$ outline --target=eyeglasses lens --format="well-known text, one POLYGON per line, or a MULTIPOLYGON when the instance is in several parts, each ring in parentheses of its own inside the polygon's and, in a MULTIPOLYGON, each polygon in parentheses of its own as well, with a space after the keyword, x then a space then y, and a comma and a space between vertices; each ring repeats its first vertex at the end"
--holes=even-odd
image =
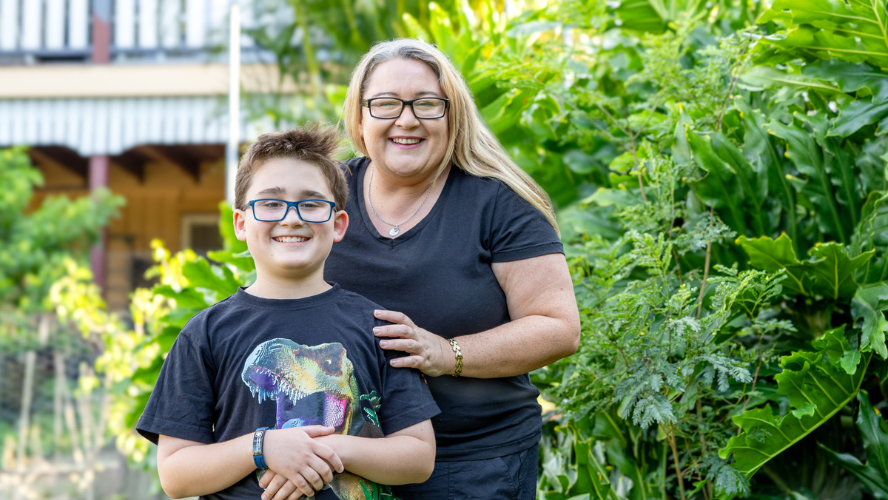
MULTIPOLYGON (((413 102, 413 111, 415 116, 419 118, 438 118, 444 115, 445 105, 445 101, 438 99, 420 99, 413 102)), ((373 99, 370 104, 370 108, 372 116, 380 118, 393 118, 398 116, 401 112, 404 105, 402 101, 394 99, 373 99)))
MULTIPOLYGON (((289 208, 286 202, 279 200, 261 200, 254 203, 254 214, 257 220, 264 221, 279 221, 284 219, 289 208)), ((298 215, 306 222, 324 222, 330 218, 333 208, 331 204, 318 201, 313 201, 309 200, 298 203, 298 215)))

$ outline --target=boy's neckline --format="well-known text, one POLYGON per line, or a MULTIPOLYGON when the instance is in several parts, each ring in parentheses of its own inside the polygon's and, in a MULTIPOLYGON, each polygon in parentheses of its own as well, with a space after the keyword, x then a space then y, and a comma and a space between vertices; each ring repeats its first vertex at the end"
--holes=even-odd
POLYGON ((332 283, 324 282, 328 287, 325 291, 307 296, 295 298, 285 297, 286 298, 265 297, 252 294, 248 291, 248 287, 239 287, 235 295, 237 299, 256 306, 283 307, 303 307, 326 301, 338 294, 341 290, 340 286, 336 283, 332 283))
POLYGON ((332 285, 321 279, 318 283, 302 284, 298 285, 289 283, 279 284, 264 282, 259 283, 258 288, 256 283, 248 287, 243 288, 244 292, 254 297, 272 300, 295 300, 308 298, 322 294, 330 289, 332 285))

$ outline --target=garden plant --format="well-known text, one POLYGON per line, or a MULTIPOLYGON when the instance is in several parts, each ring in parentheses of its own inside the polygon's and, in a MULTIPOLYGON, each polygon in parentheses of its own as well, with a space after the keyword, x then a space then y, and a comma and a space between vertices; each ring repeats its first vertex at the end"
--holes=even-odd
MULTIPOLYGON (((283 69, 308 64, 316 109, 335 110, 348 69, 374 38, 408 34, 436 43, 452 57, 469 82, 487 123, 519 164, 550 193, 556 206, 583 322, 583 337, 578 353, 532 374, 535 382, 556 410, 548 413, 541 449, 539 499, 843 499, 888 498, 888 426, 880 413, 888 399, 888 319, 888 137, 888 13, 885 0, 776 0, 770 5, 743 0, 646 0, 632 1, 569 0, 508 18, 498 2, 430 5, 414 18, 401 3, 390 11, 367 4, 347 15, 352 31, 337 31, 321 14, 326 7, 309 1, 291 30, 255 35, 275 49, 283 69), (284 44, 307 17, 319 34, 329 27, 331 35, 314 38, 306 25, 301 46, 284 44), (320 46, 342 56, 322 63, 312 59, 320 46)), ((121 445, 142 459, 150 448, 132 432, 169 348, 187 319, 253 279, 252 260, 230 231, 230 209, 221 209, 225 248, 203 259, 188 251, 173 255, 156 245, 158 286, 135 294, 133 309, 139 333, 137 349, 125 349, 111 338, 106 352, 127 352, 130 372, 119 381, 114 414, 121 445)))
MULTIPOLYGON (((3 390, 2 407, 9 412, 0 413, 1 470, 20 470, 50 458, 58 460, 65 455, 79 466, 90 461, 106 442, 102 405, 89 388, 97 380, 91 363, 116 324, 107 314, 84 336, 67 322, 68 312, 77 315, 84 296, 63 293, 61 285, 72 278, 90 284, 96 304, 89 310, 104 311, 89 269, 89 252, 125 200, 103 188, 81 197, 53 196, 38 198, 34 193, 44 183, 40 171, 33 166, 24 148, 0 149, 0 185, 4 186, 0 200, 0 354, 0 374, 10 390, 3 390)), ((85 476, 78 476, 77 487, 83 490, 91 486, 85 476)), ((3 495, 17 495, 21 492, 7 490, 15 485, 3 483, 3 495)))

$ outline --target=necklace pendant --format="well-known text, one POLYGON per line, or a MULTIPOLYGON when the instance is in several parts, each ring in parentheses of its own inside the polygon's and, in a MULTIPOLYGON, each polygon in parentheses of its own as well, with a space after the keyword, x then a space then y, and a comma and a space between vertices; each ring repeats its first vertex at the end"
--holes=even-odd
POLYGON ((395 236, 399 234, 400 230, 397 226, 395 226, 389 231, 389 235, 391 236, 395 236))

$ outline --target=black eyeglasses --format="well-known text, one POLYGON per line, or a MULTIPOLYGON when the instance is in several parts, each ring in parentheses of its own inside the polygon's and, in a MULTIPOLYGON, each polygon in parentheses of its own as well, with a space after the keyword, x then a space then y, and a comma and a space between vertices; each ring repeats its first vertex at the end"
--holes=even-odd
POLYGON ((278 222, 285 219, 291 207, 295 207, 297 214, 302 221, 312 223, 321 223, 329 221, 335 206, 335 202, 324 200, 312 199, 292 202, 276 199, 260 199, 248 202, 244 210, 252 206, 253 216, 257 221, 268 222, 278 222))
POLYGON ((410 100, 405 100, 389 97, 382 97, 362 100, 362 105, 368 107, 370 112, 371 117, 383 119, 394 119, 400 117, 405 105, 410 105, 414 116, 419 119, 435 119, 443 117, 447 108, 449 107, 449 99, 445 98, 422 98, 410 100))

